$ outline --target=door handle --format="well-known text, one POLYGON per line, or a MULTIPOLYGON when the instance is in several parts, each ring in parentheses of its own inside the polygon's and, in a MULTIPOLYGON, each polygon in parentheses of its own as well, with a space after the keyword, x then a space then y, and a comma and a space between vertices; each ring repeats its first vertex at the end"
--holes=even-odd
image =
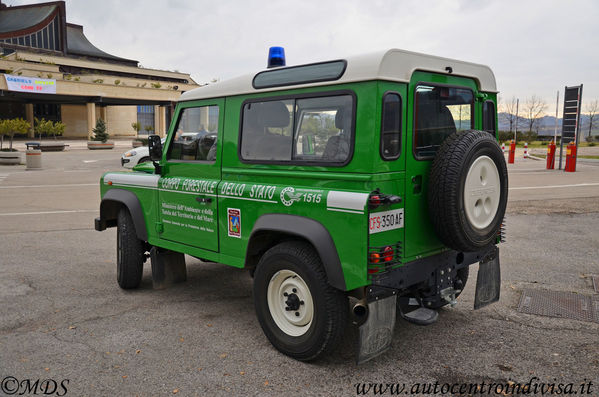
POLYGON ((198 203, 210 203, 212 202, 212 198, 208 197, 205 197, 199 196, 195 198, 198 203))
POLYGON ((411 180, 412 181, 413 189, 413 193, 416 194, 420 194, 422 191, 422 176, 420 175, 415 175, 417 176, 413 176, 411 180))

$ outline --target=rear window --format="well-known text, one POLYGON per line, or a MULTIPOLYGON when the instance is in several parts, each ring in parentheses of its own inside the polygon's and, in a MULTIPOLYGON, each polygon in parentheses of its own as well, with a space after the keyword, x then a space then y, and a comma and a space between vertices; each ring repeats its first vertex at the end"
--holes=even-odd
POLYGON ((383 98, 381 125, 381 157, 386 160, 393 160, 399 158, 401 147, 401 114, 402 106, 400 94, 395 93, 386 93, 383 98))
POLYGON ((495 106, 494 102, 490 101, 485 101, 483 105, 483 130, 495 135, 496 130, 495 125, 496 125, 495 106))
POLYGON ((243 107, 243 118, 241 134, 240 155, 243 160, 262 162, 323 163, 333 163, 342 164, 350 159, 353 139, 353 95, 343 95, 294 98, 252 102, 246 103, 243 107))
POLYGON ((414 153, 417 158, 428 158, 433 157, 441 143, 451 134, 457 131, 469 130, 474 127, 473 111, 474 99, 472 90, 466 88, 426 85, 417 85, 415 93, 415 122, 414 153))

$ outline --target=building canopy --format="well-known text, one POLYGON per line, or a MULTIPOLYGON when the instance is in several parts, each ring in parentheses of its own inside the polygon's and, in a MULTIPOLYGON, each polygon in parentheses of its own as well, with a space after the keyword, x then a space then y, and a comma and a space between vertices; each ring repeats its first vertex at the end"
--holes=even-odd
POLYGON ((109 54, 99 49, 90 42, 84 34, 82 26, 66 23, 65 1, 55 2, 9 7, 0 2, 0 43, 5 54, 11 51, 21 49, 35 50, 41 52, 55 53, 60 52, 63 56, 82 57, 88 59, 121 64, 131 66, 138 66, 138 61, 124 58, 109 54))

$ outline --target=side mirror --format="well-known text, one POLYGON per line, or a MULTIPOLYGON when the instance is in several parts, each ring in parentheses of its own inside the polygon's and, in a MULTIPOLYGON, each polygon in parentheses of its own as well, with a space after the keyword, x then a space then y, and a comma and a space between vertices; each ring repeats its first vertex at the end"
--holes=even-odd
POLYGON ((162 145, 160 136, 156 135, 149 135, 148 139, 149 155, 151 160, 154 161, 160 161, 162 157, 162 145))

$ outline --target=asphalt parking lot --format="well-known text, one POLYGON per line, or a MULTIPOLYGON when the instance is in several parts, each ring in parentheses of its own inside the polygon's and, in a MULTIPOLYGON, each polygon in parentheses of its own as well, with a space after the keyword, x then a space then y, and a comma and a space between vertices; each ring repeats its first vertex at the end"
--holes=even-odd
POLYGON ((66 380, 66 395, 120 395, 129 396, 198 395, 356 395, 356 385, 373 383, 407 384, 408 388, 415 383, 526 383, 535 378, 540 382, 579 384, 593 382, 592 395, 599 396, 599 323, 525 314, 516 311, 524 289, 573 292, 599 300, 599 293, 593 289, 592 275, 599 275, 599 164, 580 163, 576 174, 544 170, 544 162, 520 159, 510 167, 510 200, 507 219, 507 242, 501 245, 502 285, 500 302, 473 312, 476 265, 472 269, 469 282, 456 307, 441 309, 439 322, 424 328, 398 320, 391 351, 359 367, 355 363, 356 328, 349 324, 342 346, 332 355, 315 363, 300 363, 277 352, 266 339, 255 316, 251 295, 252 280, 247 272, 187 257, 188 281, 165 290, 153 290, 149 266, 145 266, 141 289, 123 292, 116 283, 116 229, 97 233, 93 228, 93 218, 97 216, 99 203, 98 179, 103 172, 121 168, 118 160, 125 146, 113 151, 91 151, 75 148, 62 152, 43 154, 44 170, 27 172, 24 166, 2 166, 0 174, 0 378, 54 380, 59 384, 66 380))

